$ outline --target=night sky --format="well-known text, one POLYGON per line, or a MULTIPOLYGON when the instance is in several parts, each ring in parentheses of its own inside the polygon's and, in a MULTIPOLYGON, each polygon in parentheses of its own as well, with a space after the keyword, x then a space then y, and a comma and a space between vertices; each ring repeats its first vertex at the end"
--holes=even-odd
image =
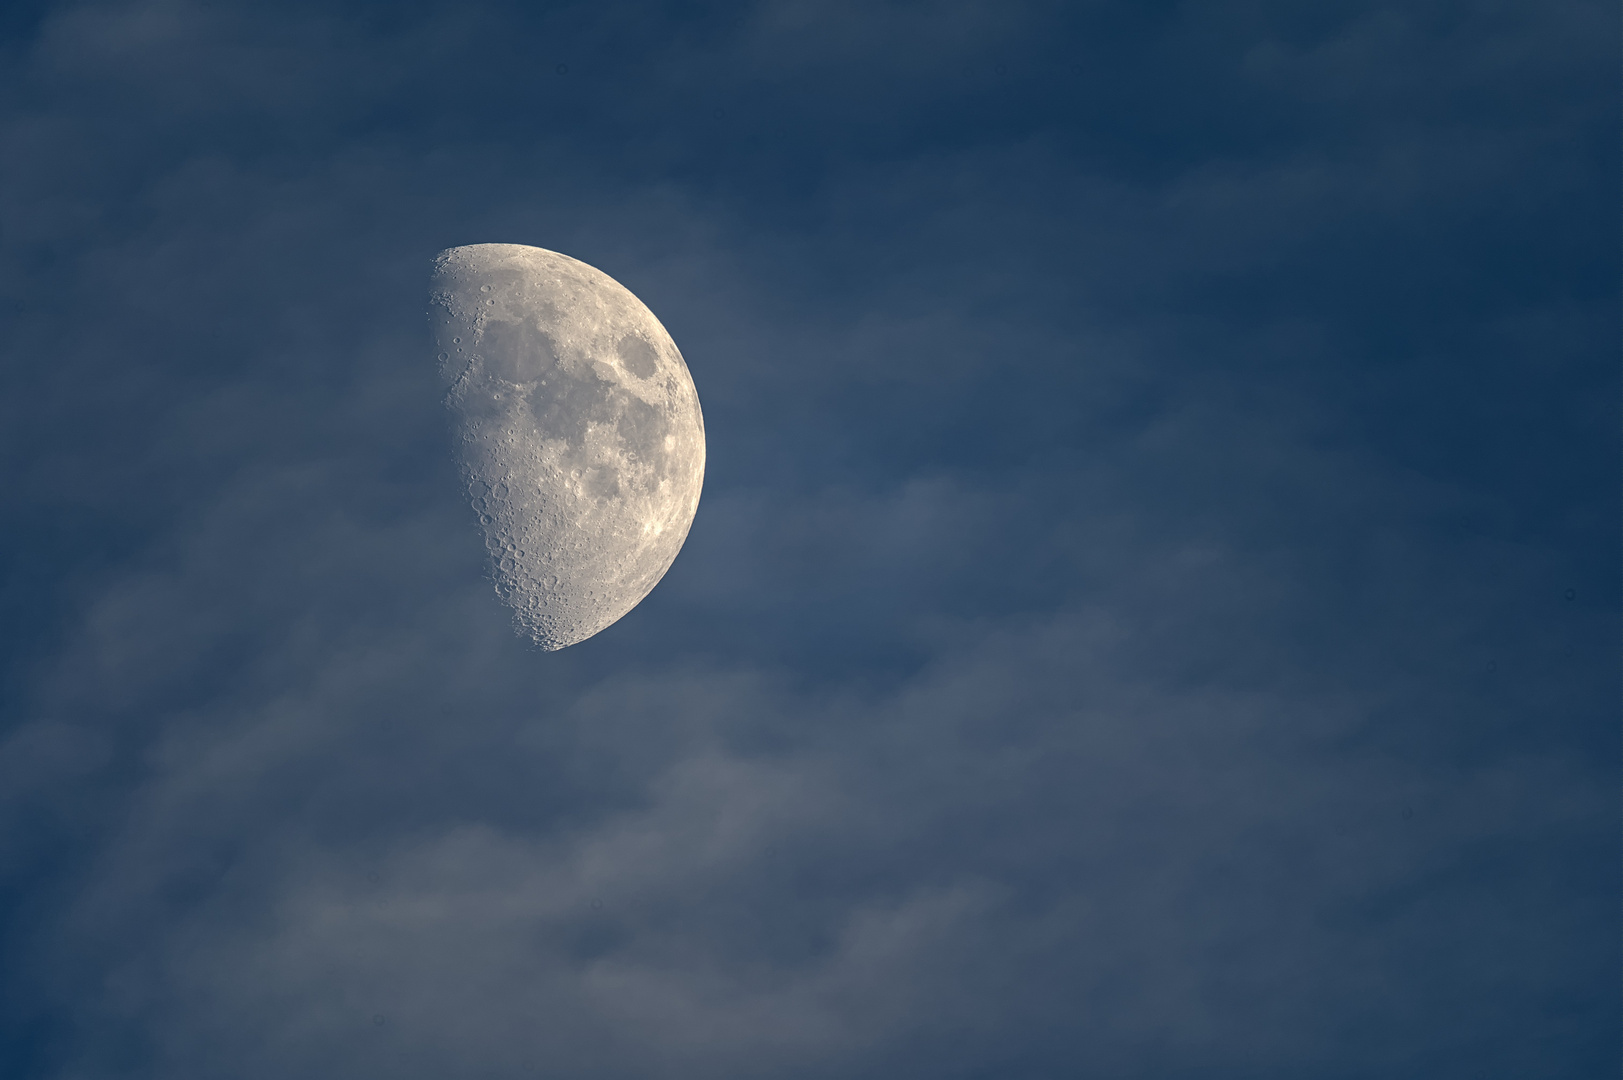
POLYGON ((1620 1058, 1620 264, 1620 12, 1607 0, 1086 2, 441 3, 15 2, 0 24, 0 1075, 10 1080, 756 1080, 1520 1080, 1616 1076, 1620 1058), (627 617, 581 645, 545 654, 517 636, 487 577, 478 525, 460 490, 426 319, 430 259, 447 246, 528 243, 585 260, 640 296, 682 348, 705 410, 709 469, 693 532, 663 583, 627 617))

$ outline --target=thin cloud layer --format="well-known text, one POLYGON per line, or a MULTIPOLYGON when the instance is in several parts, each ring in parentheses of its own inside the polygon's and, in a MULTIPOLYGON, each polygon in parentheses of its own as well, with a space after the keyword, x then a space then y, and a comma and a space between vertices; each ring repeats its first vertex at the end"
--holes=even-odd
POLYGON ((1576 2, 1464 12, 1447 5, 1137 11, 1039 6, 589 9, 56 5, 11 26, 0 138, 0 299, 7 305, 5 679, 0 734, 0 878, 5 887, 0 1072, 21 1077, 524 1077, 1575 1076, 1615 1060, 1616 284, 1612 247, 1615 89, 1613 11, 1576 2), (428 260, 441 248, 487 240, 538 244, 597 264, 646 300, 685 353, 705 408, 711 463, 694 531, 664 582, 628 618, 560 654, 526 648, 482 578, 479 535, 458 497, 422 310, 428 260))

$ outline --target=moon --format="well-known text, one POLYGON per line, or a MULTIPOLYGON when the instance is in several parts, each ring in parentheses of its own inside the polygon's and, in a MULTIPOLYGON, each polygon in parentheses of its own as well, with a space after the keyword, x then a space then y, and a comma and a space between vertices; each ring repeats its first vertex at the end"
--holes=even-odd
POLYGON ((700 402, 685 361, 665 328, 637 297, 602 271, 555 251, 517 244, 478 244, 445 249, 434 260, 429 301, 439 364, 460 470, 483 532, 497 595, 513 609, 516 629, 550 652, 583 641, 615 622, 637 605, 665 575, 688 535, 702 489, 706 447, 700 402))

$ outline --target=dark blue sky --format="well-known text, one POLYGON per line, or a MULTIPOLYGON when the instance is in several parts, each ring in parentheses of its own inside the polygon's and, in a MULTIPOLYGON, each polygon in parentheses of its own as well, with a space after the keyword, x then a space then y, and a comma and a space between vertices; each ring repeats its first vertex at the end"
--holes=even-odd
POLYGON ((8 4, 0 21, 0 323, 4 353, 0 715, 0 1075, 10 1078, 413 1078, 982 1080, 1613 1077, 1620 1061, 1619 918, 1619 14, 1610 2, 1263 3, 245 4, 8 4), (692 536, 662 585, 621 623, 556 655, 527 648, 484 579, 477 525, 459 496, 424 318, 429 259, 445 246, 530 243, 578 257, 622 281, 661 318, 686 356, 706 411, 710 466, 692 536))

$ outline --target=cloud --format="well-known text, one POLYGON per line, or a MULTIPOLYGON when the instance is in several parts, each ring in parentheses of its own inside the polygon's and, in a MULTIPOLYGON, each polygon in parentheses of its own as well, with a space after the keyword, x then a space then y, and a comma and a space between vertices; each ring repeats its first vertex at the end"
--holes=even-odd
POLYGON ((928 9, 906 4, 807 3, 802 0, 780 0, 754 6, 744 25, 739 50, 770 78, 812 72, 827 75, 832 68, 855 74, 864 71, 920 78, 962 75, 964 64, 985 66, 988 52, 1030 33, 1032 23, 1040 21, 1040 5, 991 6, 966 2, 945 3, 928 9))
MULTIPOLYGON (((5 402, 8 651, 0 787, 8 952, 0 1063, 25 1076, 984 1076, 1555 1075, 1611 1054, 1613 871, 1615 530, 1589 452, 1610 436, 1615 260, 1575 271, 1564 261, 1593 224, 1595 165, 1583 157, 1584 107, 1486 124, 1457 100, 1510 71, 1558 88, 1561 50, 1517 46, 1523 25, 1445 33, 1375 8, 1310 34, 1273 13, 1068 24, 1049 8, 753 8, 731 23, 554 12, 409 10, 387 26, 349 10, 115 5, 54 8, 15 82, 36 96, 1 115, 0 260, 14 378, 5 402), (650 303, 687 355, 705 405, 712 463, 694 532, 665 582, 632 615, 581 646, 543 656, 513 637, 457 492, 421 319, 427 260, 441 247, 489 239, 547 244, 601 266, 650 303), (1081 80, 1139 64, 1167 85, 1042 99, 962 85, 1002 48, 1033 57, 1032 79, 1049 37, 1091 57, 1081 80), (708 98, 813 121, 780 146, 735 116, 714 120, 708 98), (1208 18, 1245 43, 1168 66, 1208 18), (1264 99, 1196 138, 1177 125, 1247 93, 1264 99), (1304 135, 1290 120, 1334 106, 1366 121, 1304 135), (1397 96, 1368 65, 1401 45, 1397 96), (1412 124, 1387 115, 1407 93, 1429 102, 1412 124), (942 102, 974 105, 942 127, 942 102)), ((1595 7, 1514 8, 1557 43, 1595 7)))
MULTIPOLYGON (((992 1062, 1008 1043, 1086 1047, 1101 1060, 1244 1071, 1315 1058, 1366 995, 1380 995, 1383 1013, 1427 1012, 1433 1025, 1471 1024, 1426 1002, 1427 986, 1390 983, 1409 943, 1422 943, 1437 963, 1469 965, 1486 984, 1551 963, 1516 927, 1519 905, 1555 902, 1537 877, 1485 896, 1460 856, 1484 845, 1541 845, 1600 812, 1606 789, 1559 757, 1503 760, 1441 774, 1382 751, 1346 751, 1383 695, 1165 689, 1165 678, 1144 674, 1133 621, 1093 612, 983 630, 892 691, 823 696, 754 673, 617 674, 577 690, 571 704, 522 715, 501 740, 453 697, 384 725, 344 715, 362 665, 339 653, 306 700, 246 716, 223 710, 168 746, 70 920, 77 946, 104 937, 107 1008, 153 1034, 158 1070, 188 1076, 234 1067, 249 1075, 540 1068, 575 1075, 748 1075, 826 1071, 865 1075, 874 1060, 905 1052, 917 1068, 945 1074, 992 1062), (385 736, 408 778, 362 767, 366 743, 385 736), (555 814, 536 815, 534 803, 556 803, 560 767, 590 770, 555 814), (1484 933, 1510 950, 1482 956, 1470 944, 1484 933), (386 811, 405 800, 428 808, 426 816, 386 811), (506 790, 472 801, 469 784, 506 790), (493 769, 492 754, 525 762, 493 769)), ((466 660, 452 653, 425 673, 428 685, 466 660)), ((405 671, 386 663, 371 678, 395 682, 405 671)))

